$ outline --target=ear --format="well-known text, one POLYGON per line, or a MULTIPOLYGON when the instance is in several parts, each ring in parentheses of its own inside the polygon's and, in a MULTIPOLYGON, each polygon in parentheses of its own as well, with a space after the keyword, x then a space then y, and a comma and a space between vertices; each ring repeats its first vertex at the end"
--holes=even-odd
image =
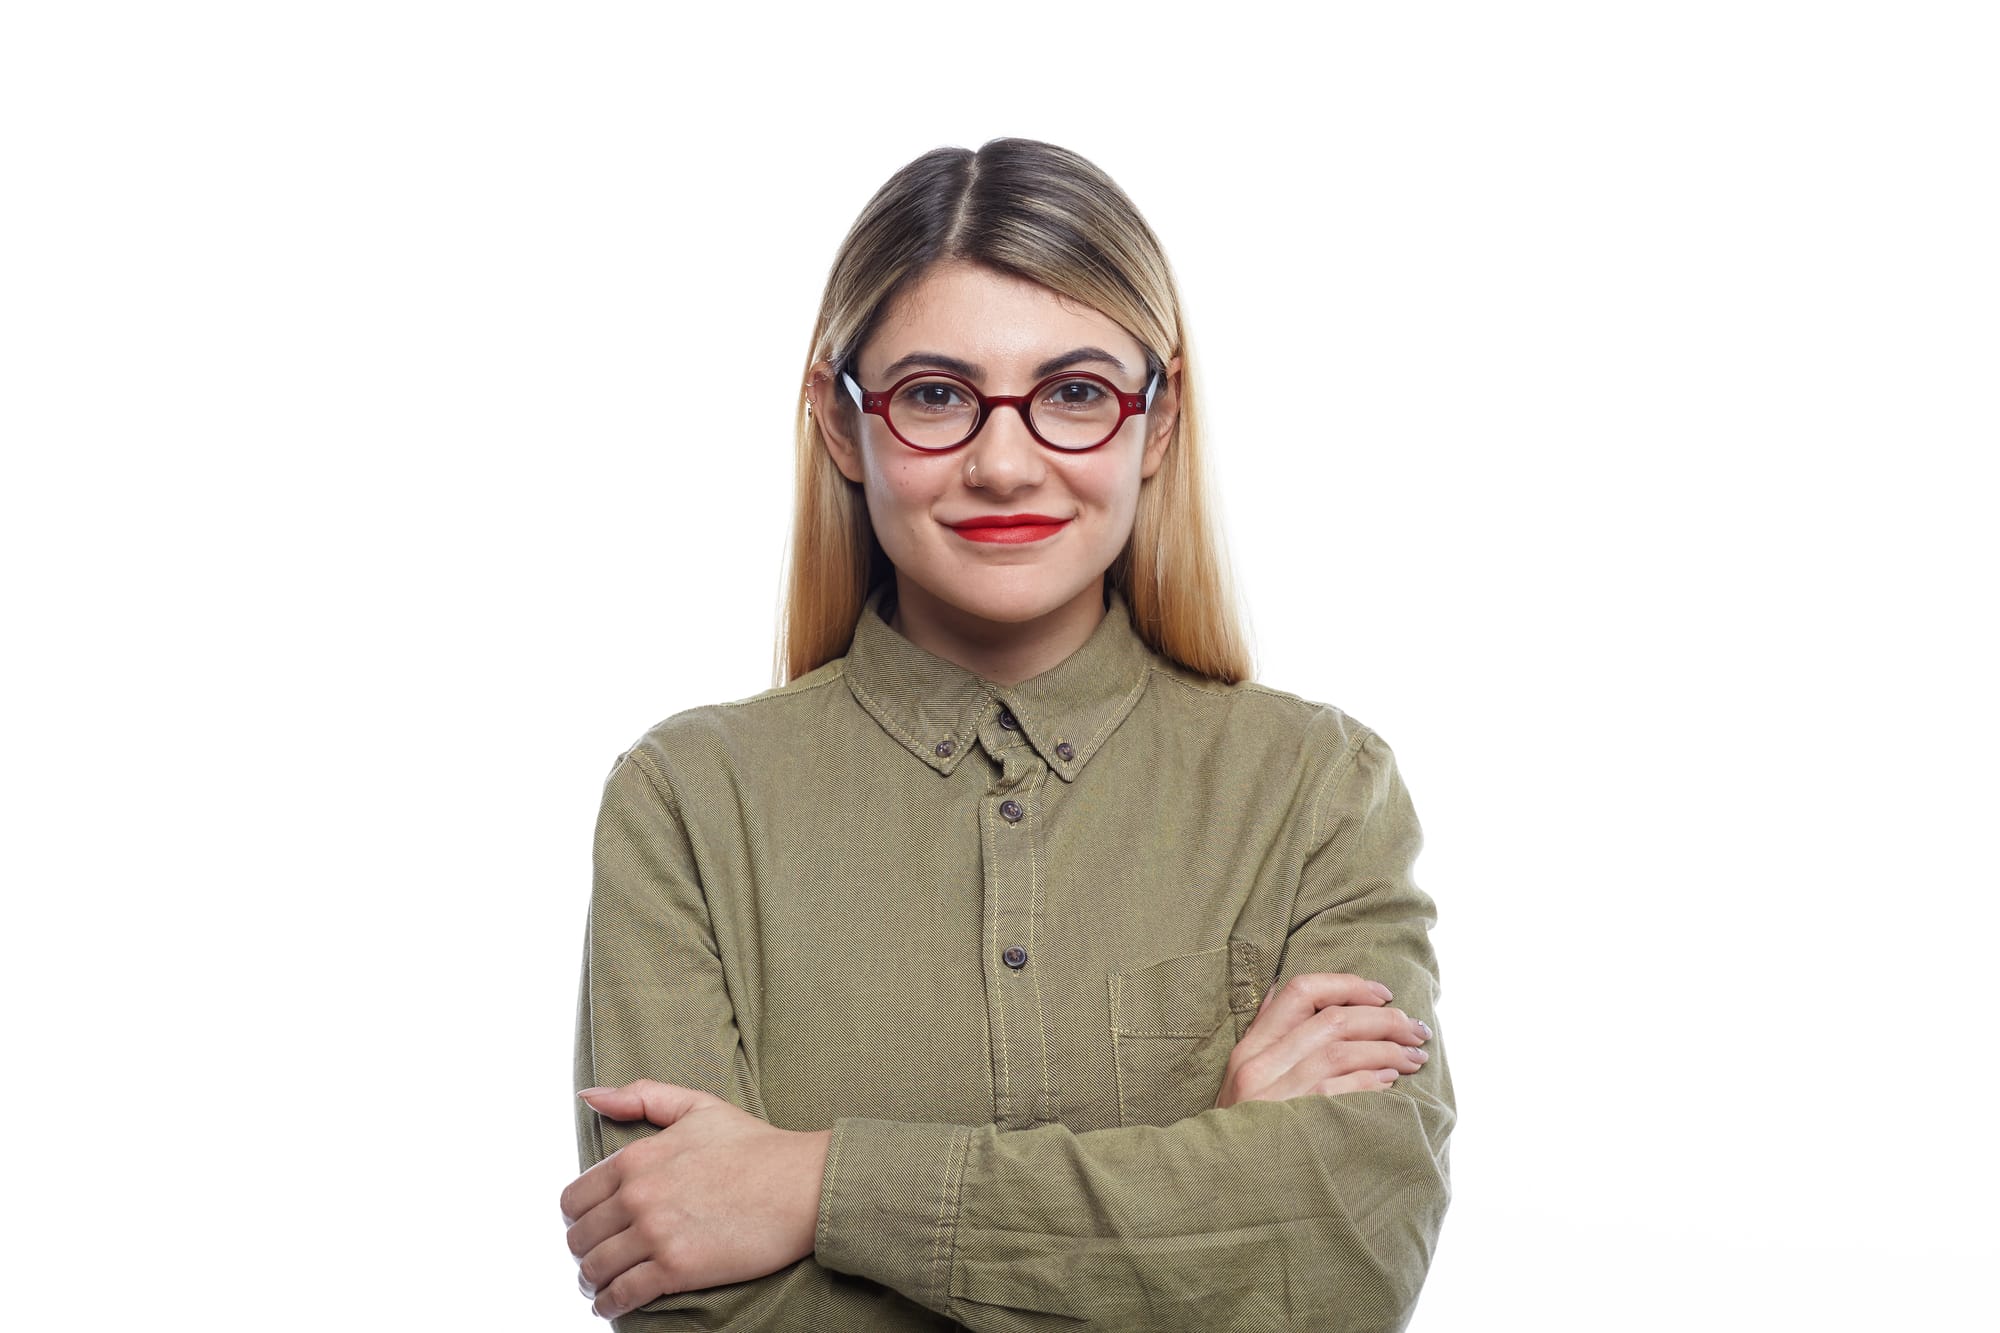
POLYGON ((1146 441, 1142 460, 1141 479, 1150 478, 1159 470, 1176 429, 1179 415, 1179 391, 1182 362, 1181 357, 1174 357, 1165 368, 1164 381, 1155 396, 1146 418, 1146 441))
POLYGON ((851 398, 832 366, 824 361, 814 364, 806 385, 810 410, 824 444, 836 467, 848 481, 860 483, 863 479, 859 446, 853 428, 857 415, 851 398))

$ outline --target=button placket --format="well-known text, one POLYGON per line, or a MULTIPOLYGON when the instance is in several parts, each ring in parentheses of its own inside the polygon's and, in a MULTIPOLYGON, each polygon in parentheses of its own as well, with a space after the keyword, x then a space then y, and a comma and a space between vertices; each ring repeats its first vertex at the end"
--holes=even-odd
POLYGON ((983 968, 987 975, 996 1123, 1005 1128, 1026 1128, 1053 1118, 1053 1097, 1042 989, 1037 973, 1035 927, 1042 887, 1036 818, 1051 772, 1010 713, 1002 708, 989 712, 978 727, 979 744, 996 763, 992 784, 981 804, 985 896, 983 968))

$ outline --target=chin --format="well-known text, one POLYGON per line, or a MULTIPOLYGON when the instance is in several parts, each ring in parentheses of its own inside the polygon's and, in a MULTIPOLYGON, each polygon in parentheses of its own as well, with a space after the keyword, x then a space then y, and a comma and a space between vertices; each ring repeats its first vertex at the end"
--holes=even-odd
POLYGON ((936 599, 964 614, 997 624, 1022 624, 1035 621, 1067 606, 1091 586, 1088 582, 1078 588, 1055 588, 1025 581, 1017 584, 1005 579, 980 580, 971 587, 959 582, 956 586, 934 587, 929 590, 936 599))

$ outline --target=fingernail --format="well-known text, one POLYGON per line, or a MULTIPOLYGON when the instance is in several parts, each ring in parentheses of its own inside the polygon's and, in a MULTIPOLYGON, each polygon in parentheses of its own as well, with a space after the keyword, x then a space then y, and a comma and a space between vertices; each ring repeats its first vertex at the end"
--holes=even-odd
POLYGON ((1370 983, 1377 994, 1386 1002, 1393 1000, 1393 993, 1385 986, 1379 983, 1370 983))
POLYGON ((1416 1020, 1415 1025, 1424 1040, 1428 1040, 1432 1038, 1432 1031, 1422 1020, 1416 1020))
POLYGON ((1404 1048, 1411 1059, 1419 1063, 1427 1061, 1429 1055, 1424 1050, 1414 1047, 1406 1047, 1404 1048))
POLYGON ((615 1090, 607 1087, 592 1087, 580 1091, 577 1095, 581 1098, 588 1098, 592 1096, 608 1093, 615 1090))
POLYGON ((1385 1069, 1378 1071, 1378 1080, 1384 1084, 1393 1083, 1399 1076, 1399 1072, 1392 1069, 1385 1069))

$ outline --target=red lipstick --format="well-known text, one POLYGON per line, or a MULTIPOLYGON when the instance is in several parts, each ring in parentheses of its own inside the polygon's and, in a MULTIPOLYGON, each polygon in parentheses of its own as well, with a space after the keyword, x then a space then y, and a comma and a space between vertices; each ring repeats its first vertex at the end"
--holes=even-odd
POLYGON ((1054 535, 1071 520, 1028 513, 977 517, 948 525, 963 538, 979 542, 1017 544, 1038 541, 1054 535))

